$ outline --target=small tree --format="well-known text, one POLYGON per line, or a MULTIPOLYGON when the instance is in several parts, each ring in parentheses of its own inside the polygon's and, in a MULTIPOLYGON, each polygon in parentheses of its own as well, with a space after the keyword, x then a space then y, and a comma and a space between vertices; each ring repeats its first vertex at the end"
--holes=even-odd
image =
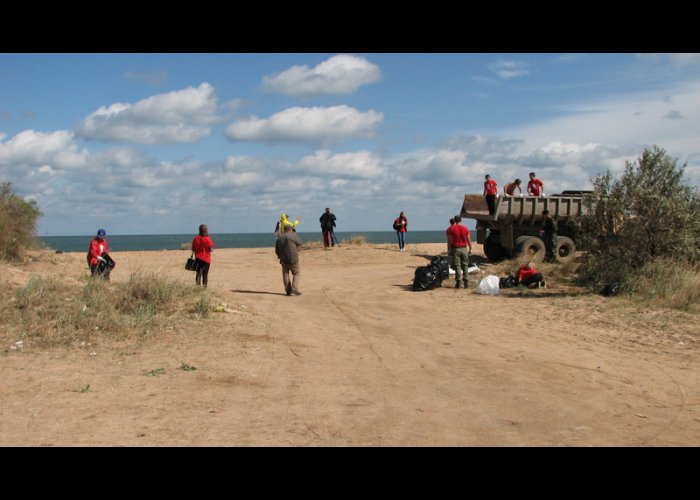
POLYGON ((4 181, 0 186, 0 260, 15 259, 21 257, 23 251, 34 243, 34 237, 38 219, 42 214, 34 200, 25 200, 12 192, 12 184, 4 181))
POLYGON ((594 192, 588 203, 588 213, 577 220, 581 237, 589 249, 586 265, 582 268, 582 277, 589 285, 594 286, 617 281, 624 284, 640 267, 661 257, 692 263, 700 262, 700 196, 696 189, 684 183, 683 176, 686 165, 677 168, 677 159, 672 158, 662 149, 654 146, 652 150, 645 149, 636 162, 626 162, 624 173, 616 181, 610 172, 593 179, 594 192))

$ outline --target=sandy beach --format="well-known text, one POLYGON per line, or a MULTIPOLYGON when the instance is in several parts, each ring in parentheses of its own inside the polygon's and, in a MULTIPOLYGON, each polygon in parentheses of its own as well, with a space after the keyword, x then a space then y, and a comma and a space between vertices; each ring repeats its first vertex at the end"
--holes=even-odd
MULTIPOLYGON (((215 249, 210 274, 210 288, 232 312, 214 313, 195 328, 175 328, 134 347, 98 342, 84 349, 15 349, 3 344, 0 359, 0 446, 463 446, 700 446, 700 363, 697 326, 676 323, 664 328, 664 312, 636 311, 626 316, 614 313, 615 301, 584 294, 560 282, 524 295, 479 296, 471 290, 455 290, 451 281, 433 291, 413 292, 410 287, 415 268, 445 250, 445 243, 409 245, 405 254, 390 244, 343 245, 329 251, 317 246, 301 252, 302 296, 288 298, 283 291, 280 267, 272 249, 215 249), (163 375, 148 377, 143 372, 163 367, 163 375), (184 363, 197 367, 196 371, 177 370, 184 363), (91 389, 85 393, 75 390, 88 384, 91 389)), ((148 269, 193 284, 194 274, 183 269, 189 251, 114 252, 117 265, 111 279, 124 281, 137 269, 148 269)), ((84 252, 59 254, 20 266, 0 265, 0 283, 22 284, 35 273, 75 280, 86 273, 84 252)))

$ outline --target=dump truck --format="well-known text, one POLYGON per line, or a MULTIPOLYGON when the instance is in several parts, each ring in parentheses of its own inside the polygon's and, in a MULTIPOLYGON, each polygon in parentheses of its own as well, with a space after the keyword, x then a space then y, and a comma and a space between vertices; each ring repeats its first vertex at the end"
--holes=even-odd
POLYGON ((504 259, 517 257, 538 262, 545 258, 545 245, 540 236, 540 230, 543 224, 542 210, 547 209, 557 228, 557 239, 554 257, 556 262, 565 263, 575 259, 576 245, 576 234, 572 222, 574 218, 584 213, 586 209, 584 199, 591 191, 565 191, 558 195, 539 197, 526 196, 514 197, 498 197, 495 213, 490 215, 483 195, 465 195, 463 205, 460 213, 461 217, 476 220, 477 243, 483 245, 485 254, 489 260, 496 262, 504 259))

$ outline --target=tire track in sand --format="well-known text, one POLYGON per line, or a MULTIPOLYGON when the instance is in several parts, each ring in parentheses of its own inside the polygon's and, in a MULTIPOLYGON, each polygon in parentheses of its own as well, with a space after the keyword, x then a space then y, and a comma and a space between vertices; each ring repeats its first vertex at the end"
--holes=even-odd
POLYGON ((349 324, 352 324, 354 328, 358 331, 364 340, 370 351, 376 357, 384 371, 393 379, 393 375, 386 365, 381 355, 376 351, 372 342, 366 333, 360 325, 354 318, 353 315, 345 311, 328 293, 329 289, 326 287, 322 287, 321 290, 322 294, 331 305, 348 320, 349 324))

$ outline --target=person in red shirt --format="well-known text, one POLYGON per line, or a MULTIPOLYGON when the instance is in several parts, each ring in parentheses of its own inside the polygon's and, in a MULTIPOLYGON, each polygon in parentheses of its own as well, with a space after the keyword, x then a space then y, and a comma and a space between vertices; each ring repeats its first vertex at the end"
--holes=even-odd
POLYGON ((400 252, 405 252, 405 234, 407 231, 407 220, 405 212, 401 211, 399 217, 394 220, 393 227, 397 234, 399 249, 400 252))
POLYGON ((465 226, 461 225, 461 217, 457 214, 454 218, 455 224, 448 228, 446 232, 448 241, 454 254, 454 263, 456 283, 454 288, 460 288, 462 283, 460 279, 463 272, 463 284, 464 288, 468 288, 468 277, 469 257, 472 248, 470 238, 470 230, 465 226))
POLYGON ((545 282, 543 277, 541 273, 536 269, 533 262, 529 262, 520 266, 518 271, 517 278, 518 284, 521 284, 527 287, 531 287, 532 285, 536 285, 541 287, 545 287, 545 282))
POLYGON ((497 184, 495 180, 491 179, 490 175, 486 174, 485 176, 484 189, 483 195, 486 201, 490 215, 495 214, 496 206, 497 188, 497 184))
POLYGON ((208 229, 207 225, 203 224, 199 226, 199 235, 194 237, 192 243, 192 251, 195 255, 196 285, 202 285, 206 288, 208 285, 208 274, 211 262, 211 254, 214 244, 208 233, 208 229))
POLYGON ((96 236, 91 241, 87 257, 90 270, 92 276, 97 274, 107 280, 109 280, 111 270, 114 266, 113 261, 109 256, 109 250, 107 241, 105 237, 107 232, 103 229, 99 229, 96 236))
POLYGON ((529 173, 530 180, 527 187, 528 193, 531 196, 539 197, 544 196, 543 185, 542 181, 536 177, 534 171, 529 173))
MULTIPOLYGON (((455 269, 454 262, 454 255, 449 228, 446 230, 447 244, 447 248, 449 264, 452 269, 455 269)), ((449 218, 450 228, 455 224, 454 218, 449 218)))

